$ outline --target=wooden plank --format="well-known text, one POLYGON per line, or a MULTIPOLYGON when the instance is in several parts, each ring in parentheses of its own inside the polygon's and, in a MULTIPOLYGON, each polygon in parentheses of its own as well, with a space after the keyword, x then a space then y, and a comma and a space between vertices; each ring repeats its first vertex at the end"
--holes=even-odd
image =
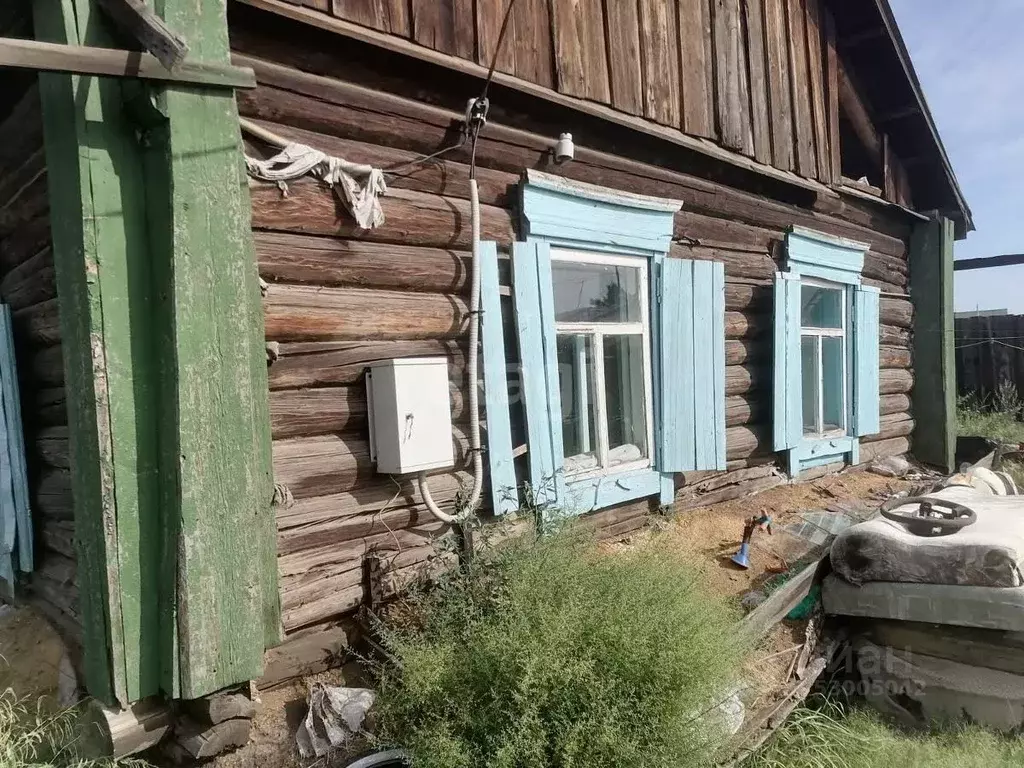
POLYGON ((741 27, 740 0, 714 0, 713 13, 716 86, 715 101, 717 119, 720 130, 720 140, 723 145, 748 155, 753 154, 753 144, 750 132, 750 111, 745 77, 741 75, 747 66, 741 27))
MULTIPOLYGON (((265 649, 279 641, 280 629, 272 490, 270 425, 263 320, 253 248, 247 180, 240 160, 241 146, 236 101, 231 93, 169 87, 164 93, 169 194, 153 201, 152 216, 166 216, 164 263, 168 271, 157 274, 157 284, 164 286, 172 339, 161 369, 172 371, 162 395, 176 405, 176 434, 163 435, 161 472, 171 475, 177 522, 175 598, 180 697, 194 698, 261 676, 265 649)), ((197 56, 207 61, 229 62, 225 0, 203 3, 201 9, 188 0, 167 0, 164 19, 192 42, 197 56)))
POLYGON ((769 165, 772 161, 771 130, 769 114, 769 82, 763 0, 743 0, 743 15, 746 31, 749 72, 749 91, 751 106, 751 120, 754 154, 755 159, 769 165))
POLYGON ((681 112, 680 105, 678 35, 674 0, 639 0, 640 38, 640 56, 643 86, 644 116, 658 123, 675 127, 680 125, 681 112))
POLYGON ((823 7, 824 29, 825 61, 826 70, 825 83, 827 102, 826 110, 829 152, 830 175, 826 178, 833 184, 838 183, 842 176, 842 171, 839 124, 839 90, 838 55, 835 22, 831 9, 823 7))
POLYGON ((788 46, 791 94, 794 111, 793 126, 796 145, 796 172, 803 176, 812 177, 817 176, 817 166, 814 142, 814 126, 811 108, 810 81, 807 54, 807 46, 805 0, 785 0, 786 5, 789 36, 788 46))
POLYGON ((499 276, 496 244, 491 242, 482 244, 479 251, 482 319, 481 324, 481 343, 487 430, 487 457, 492 494, 492 510, 495 515, 511 514, 519 509, 518 487, 513 458, 513 444, 509 405, 508 366, 505 348, 501 301, 498 290, 499 276))
POLYGON ((609 71, 604 29, 604 14, 601 0, 552 0, 552 30, 554 38, 554 53, 557 90, 566 94, 605 103, 610 101, 609 71))
POLYGON ((679 17, 678 22, 681 70, 683 119, 682 128, 687 133, 712 139, 716 138, 714 119, 714 53, 712 41, 711 0, 680 0, 677 5, 679 17))
POLYGON ((475 55, 475 23, 472 0, 411 0, 410 9, 411 38, 418 43, 432 49, 472 59, 475 55))
POLYGON ((612 2, 606 4, 605 11, 606 36, 608 47, 608 60, 610 95, 612 105, 616 108, 634 115, 643 115, 643 88, 640 58, 640 34, 638 6, 636 2, 612 2))
POLYGON ((498 1, 476 0, 477 63, 488 70, 494 62, 495 71, 510 74, 515 74, 515 33, 516 17, 514 13, 508 19, 504 42, 498 51, 498 41, 508 5, 511 0, 498 1))
POLYGON ((14 340, 10 309, 7 305, 0 305, 0 386, 2 393, 6 446, 0 446, 5 451, 10 470, 10 483, 13 518, 16 522, 18 567, 23 572, 30 572, 34 568, 32 519, 29 503, 28 470, 26 463, 25 442, 14 340))
POLYGON ((766 46, 768 92, 771 121, 771 131, 773 163, 777 168, 786 171, 793 170, 794 164, 793 103, 790 82, 790 69, 788 53, 788 27, 786 21, 786 0, 762 0, 764 6, 766 46))
POLYGON ((172 71, 167 69, 152 54, 106 48, 57 44, 41 41, 9 38, 0 45, 0 67, 6 67, 87 75, 100 75, 194 85, 226 89, 255 87, 255 78, 250 70, 229 65, 220 65, 204 62, 182 62, 172 71))
POLYGON ((826 95, 824 77, 826 63, 822 43, 822 9, 821 0, 803 0, 806 4, 807 49, 810 85, 810 94, 815 142, 815 154, 817 162, 817 177, 828 184, 832 181, 830 146, 826 113, 826 95))
POLYGON ((183 62, 189 49, 186 41, 172 30, 155 11, 140 0, 98 0, 99 4, 117 25, 137 41, 169 70, 173 70, 183 62))
POLYGON ((408 0, 331 0, 331 12, 334 16, 368 26, 386 33, 406 37, 410 37, 410 25, 408 0))
MULTIPOLYGON (((516 0, 511 23, 511 35, 506 33, 505 46, 514 49, 514 72, 517 77, 532 83, 548 88, 556 88, 556 78, 553 47, 552 9, 548 0, 516 0)), ((599 10, 596 23, 602 19, 599 10)))

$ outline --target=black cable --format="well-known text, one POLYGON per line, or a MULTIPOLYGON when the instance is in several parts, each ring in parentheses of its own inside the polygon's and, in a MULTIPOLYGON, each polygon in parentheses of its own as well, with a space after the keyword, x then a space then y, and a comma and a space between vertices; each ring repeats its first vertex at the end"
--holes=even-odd
POLYGON ((509 0, 503 20, 498 39, 492 57, 487 77, 481 95, 480 99, 486 99, 490 83, 491 83, 496 66, 497 59, 502 49, 503 41, 511 15, 512 10, 516 0, 509 0))

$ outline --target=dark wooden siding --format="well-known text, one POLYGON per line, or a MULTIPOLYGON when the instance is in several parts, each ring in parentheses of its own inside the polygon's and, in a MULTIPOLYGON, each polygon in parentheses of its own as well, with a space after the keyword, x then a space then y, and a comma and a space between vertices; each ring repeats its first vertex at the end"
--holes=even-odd
MULTIPOLYGON (((272 185, 252 185, 253 219, 261 275, 270 284, 265 301, 267 337, 279 344, 279 358, 269 366, 276 480, 290 488, 296 504, 279 512, 279 556, 285 629, 291 636, 354 608, 366 597, 365 556, 384 553, 396 568, 411 568, 432 554, 431 539, 444 528, 431 519, 412 484, 377 475, 368 459, 363 371, 372 360, 441 353, 451 361, 457 471, 437 474, 433 493, 448 504, 466 474, 464 373, 469 234, 467 149, 458 149, 429 164, 415 165, 392 177, 382 204, 388 222, 378 230, 359 231, 326 189, 310 179, 293 183, 286 198, 272 185)), ((671 256, 724 261, 727 281, 727 456, 731 474, 721 475, 718 491, 777 463, 770 446, 771 279, 782 258, 780 245, 787 228, 796 224, 868 242, 866 281, 882 289, 882 432, 863 441, 862 458, 907 452, 913 423, 909 415, 911 303, 906 299, 908 220, 881 214, 875 206, 850 203, 837 216, 633 159, 649 149, 638 142, 617 144, 617 153, 581 146, 571 164, 553 166, 540 103, 535 117, 517 112, 517 128, 493 118, 482 133, 477 150, 483 236, 506 246, 516 238, 516 185, 523 168, 538 168, 607 187, 682 200, 671 256), (534 119, 540 127, 533 131, 520 127, 534 119)), ((370 75, 344 53, 318 53, 318 69, 349 74, 350 81, 299 72, 306 48, 235 26, 233 32, 239 63, 254 66, 260 86, 238 94, 240 113, 275 132, 357 162, 392 168, 445 145, 461 115, 465 94, 433 78, 414 83, 422 96, 419 101, 387 91, 387 63, 370 75)), ((602 511, 589 519, 606 536, 621 536, 644 526, 653 501, 602 511)), ((690 478, 679 477, 679 501, 684 508, 705 501, 690 478)))
MULTIPOLYGON (((495 68, 500 72, 563 94, 601 104, 703 138, 771 166, 830 183, 836 174, 832 161, 839 135, 828 130, 827 55, 829 48, 822 0, 517 0, 495 68)), ((307 8, 297 9, 282 0, 242 0, 247 3, 326 26, 339 19, 486 67, 492 62, 506 4, 497 0, 384 0, 377 2, 300 3, 307 8)))
POLYGON ((80 642, 75 565, 74 532, 64 383, 54 266, 50 232, 49 204, 39 91, 34 76, 11 78, 21 83, 0 120, 0 299, 12 309, 35 541, 36 569, 28 582, 33 600, 58 627, 73 646, 80 642))

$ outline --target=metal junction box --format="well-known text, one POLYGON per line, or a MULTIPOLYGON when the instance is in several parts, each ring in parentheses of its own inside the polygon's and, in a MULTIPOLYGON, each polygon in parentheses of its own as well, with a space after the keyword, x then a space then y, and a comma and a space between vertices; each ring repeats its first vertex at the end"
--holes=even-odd
POLYGON ((412 473, 454 466, 454 459, 447 359, 442 357, 395 359, 371 365, 367 375, 367 405, 370 434, 370 452, 379 473, 398 474, 412 473))

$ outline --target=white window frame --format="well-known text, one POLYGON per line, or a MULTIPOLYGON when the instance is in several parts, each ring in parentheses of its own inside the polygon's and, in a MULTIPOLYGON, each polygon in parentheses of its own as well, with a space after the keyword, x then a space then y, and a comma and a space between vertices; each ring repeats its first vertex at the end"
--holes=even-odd
MULTIPOLYGON (((610 266, 620 266, 638 270, 639 278, 640 321, 628 323, 595 323, 555 322, 556 339, 559 335, 590 336, 594 352, 597 436, 596 434, 598 468, 565 475, 567 480, 572 481, 618 474, 653 467, 654 439, 653 381, 649 273, 649 258, 609 254, 562 248, 551 248, 551 261, 610 266), (620 336, 639 335, 643 338, 644 397, 646 438, 646 458, 609 467, 607 405, 604 378, 603 340, 606 335, 620 336)), ((577 383, 577 390, 585 399, 588 391, 585 380, 577 383)), ((586 357, 583 346, 578 344, 576 354, 586 357)), ((586 402, 577 405, 581 413, 586 413, 586 402)), ((585 375, 586 365, 578 367, 585 375)), ((566 457, 562 456, 562 467, 566 457)))
MULTIPOLYGON (((818 388, 817 417, 816 423, 819 431, 802 433, 805 439, 820 439, 848 435, 849 419, 849 373, 848 357, 850 353, 848 319, 850 314, 848 306, 849 300, 847 284, 819 279, 800 278, 801 296, 803 285, 838 291, 841 296, 841 319, 839 328, 812 328, 800 326, 801 345, 804 337, 812 337, 816 339, 818 388), (824 423, 824 368, 822 354, 822 339, 828 337, 842 339, 841 357, 842 367, 841 377, 842 385, 842 424, 838 429, 822 430, 824 423)), ((801 402, 805 393, 801 392, 801 402)))

